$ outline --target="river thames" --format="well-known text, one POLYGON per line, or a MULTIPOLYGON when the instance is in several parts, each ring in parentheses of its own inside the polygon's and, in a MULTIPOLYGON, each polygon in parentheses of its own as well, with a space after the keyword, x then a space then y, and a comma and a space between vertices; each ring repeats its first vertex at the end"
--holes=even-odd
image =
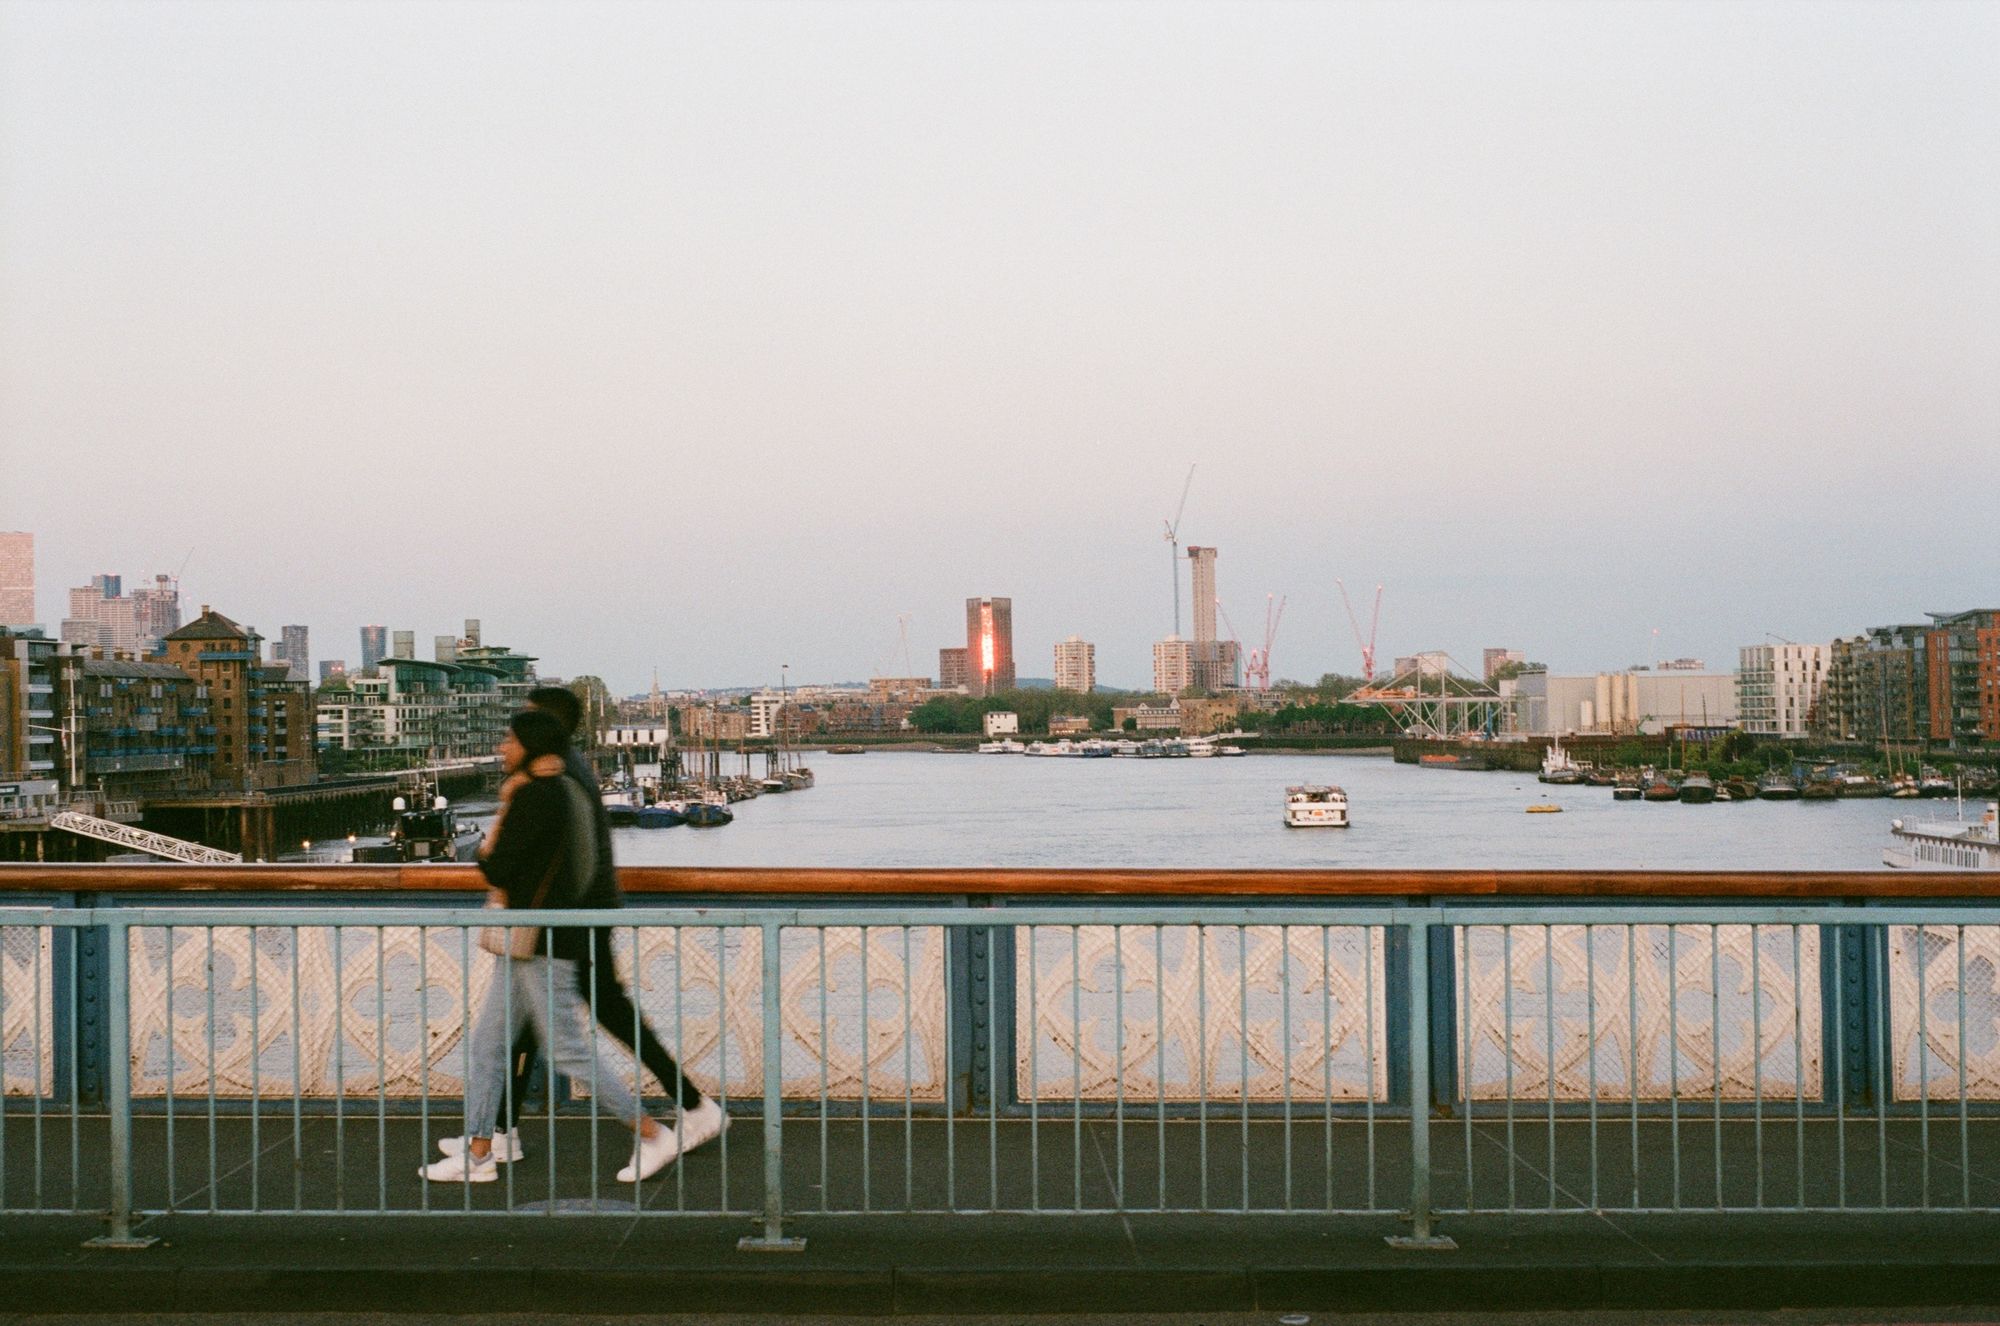
POLYGON ((1952 818, 1956 802, 1870 800, 1690 805, 1614 801, 1609 787, 1546 787, 1529 774, 1424 769, 1377 756, 1276 755, 1204 760, 1063 759, 878 751, 858 756, 810 755, 817 786, 737 804, 734 824, 718 829, 619 830, 616 857, 624 865, 847 867, 1838 869, 1880 869, 1891 818, 1952 818), (1304 782, 1338 783, 1351 796, 1351 829, 1287 829, 1280 820, 1285 787, 1304 782), (1524 813, 1528 805, 1549 802, 1564 806, 1560 815, 1524 813))

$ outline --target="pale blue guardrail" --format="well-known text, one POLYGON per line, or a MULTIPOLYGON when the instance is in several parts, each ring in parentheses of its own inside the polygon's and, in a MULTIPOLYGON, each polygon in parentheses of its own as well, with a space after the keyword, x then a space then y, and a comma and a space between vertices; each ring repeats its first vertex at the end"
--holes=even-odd
MULTIPOLYGON (((612 940, 649 1020, 739 1125, 648 1184, 599 1185, 626 1136, 592 1107, 554 1110, 522 1131, 544 1162, 510 1164, 492 1188, 417 1181, 436 1130, 462 1128, 457 1083, 472 1071, 463 1028, 487 957, 473 938, 494 914, 459 907, 239 904, 0 908, 0 1211, 105 1213, 111 1244, 135 1244, 135 1220, 162 1213, 743 1214, 762 1218, 751 1248, 788 1248, 788 1214, 1181 1212, 1405 1214, 1410 1246, 1443 1246, 1439 1216, 1478 1213, 2000 1210, 2000 907, 1946 904, 1745 905, 1676 900, 1626 904, 1056 903, 1001 907, 849 905, 633 908, 617 913, 612 940)), ((603 925, 605 912, 510 913, 535 925, 603 925)))

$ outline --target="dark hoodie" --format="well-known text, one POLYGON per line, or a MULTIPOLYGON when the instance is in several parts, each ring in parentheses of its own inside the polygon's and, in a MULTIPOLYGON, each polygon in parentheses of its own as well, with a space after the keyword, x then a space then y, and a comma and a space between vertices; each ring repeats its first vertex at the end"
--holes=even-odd
MULTIPOLYGON (((479 865, 489 884, 505 893, 509 909, 602 906, 586 900, 595 894, 600 873, 597 830, 590 810, 596 799, 585 795, 567 774, 532 778, 512 795, 491 850, 479 865)), ((553 957, 575 961, 587 960, 590 953, 589 930, 556 929, 553 957)), ((547 952, 547 934, 537 941, 536 954, 547 952)))

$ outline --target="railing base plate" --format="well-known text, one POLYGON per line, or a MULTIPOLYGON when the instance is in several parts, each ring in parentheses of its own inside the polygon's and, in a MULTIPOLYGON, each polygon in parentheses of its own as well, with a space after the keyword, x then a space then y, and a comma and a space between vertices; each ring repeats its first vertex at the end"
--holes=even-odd
POLYGON ((1434 1235, 1424 1237, 1397 1235, 1385 1237, 1385 1242, 1392 1247, 1404 1250, 1428 1250, 1445 1251, 1456 1250, 1458 1246, 1450 1236, 1434 1235))
POLYGON ((792 1237, 769 1239, 757 1236, 745 1236, 740 1238, 737 1246, 739 1251, 746 1252, 784 1253, 804 1252, 808 1241, 802 1237, 792 1237))
POLYGON ((140 1250, 154 1245, 160 1241, 156 1236, 132 1235, 120 1236, 102 1235, 85 1241, 84 1247, 119 1250, 140 1250))

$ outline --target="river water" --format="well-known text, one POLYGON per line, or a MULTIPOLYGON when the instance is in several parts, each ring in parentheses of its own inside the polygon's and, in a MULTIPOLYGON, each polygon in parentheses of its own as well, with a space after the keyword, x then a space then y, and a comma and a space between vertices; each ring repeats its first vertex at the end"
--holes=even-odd
POLYGON ((1613 801, 1610 788, 1544 786, 1529 774, 1426 769, 1375 756, 1256 755, 1243 759, 1095 760, 874 751, 858 756, 812 755, 816 787, 736 804, 734 824, 718 829, 618 830, 616 858, 625 865, 836 867, 1879 869, 1892 817, 1952 818, 1955 802, 1854 801, 1688 805, 1613 801), (1288 830, 1280 819, 1285 786, 1304 782, 1338 783, 1351 796, 1351 829, 1288 830), (1525 814, 1527 805, 1562 804, 1563 814, 1525 814))

